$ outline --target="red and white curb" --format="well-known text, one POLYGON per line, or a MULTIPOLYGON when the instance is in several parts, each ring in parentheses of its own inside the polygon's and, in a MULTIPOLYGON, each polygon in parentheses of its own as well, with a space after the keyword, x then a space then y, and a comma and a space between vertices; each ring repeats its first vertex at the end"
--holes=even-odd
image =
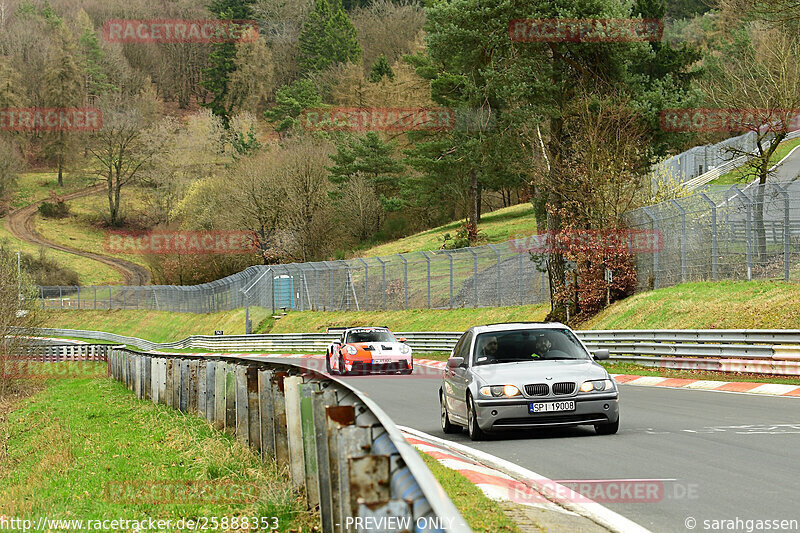
POLYGON ((455 470, 482 490, 490 499, 511 501, 515 503, 557 511, 581 515, 614 532, 648 533, 647 529, 571 489, 536 473, 498 457, 464 445, 442 439, 408 427, 399 426, 407 441, 418 449, 434 458, 444 466, 455 470))
POLYGON ((793 397, 800 397, 800 386, 793 385, 749 382, 732 382, 659 377, 655 376, 621 375, 611 374, 618 383, 637 386, 649 386, 701 390, 709 391, 743 393, 765 395, 793 397))

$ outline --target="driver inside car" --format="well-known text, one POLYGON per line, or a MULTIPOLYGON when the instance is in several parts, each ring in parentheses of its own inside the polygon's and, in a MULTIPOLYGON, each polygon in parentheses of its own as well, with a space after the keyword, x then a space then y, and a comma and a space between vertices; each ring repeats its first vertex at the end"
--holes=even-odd
POLYGON ((543 335, 538 337, 535 343, 534 350, 535 354, 540 357, 544 357, 550 350, 552 346, 552 342, 545 336, 543 335))

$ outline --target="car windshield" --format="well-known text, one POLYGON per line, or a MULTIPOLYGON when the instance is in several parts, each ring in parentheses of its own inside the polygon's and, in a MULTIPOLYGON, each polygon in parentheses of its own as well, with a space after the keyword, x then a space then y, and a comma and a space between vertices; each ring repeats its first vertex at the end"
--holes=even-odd
POLYGON ((391 332, 384 330, 378 330, 376 331, 352 331, 347 334, 346 343, 382 342, 397 342, 391 332))
POLYGON ((590 357, 573 333, 569 329, 559 328, 551 329, 533 329, 513 330, 482 333, 477 336, 473 360, 473 365, 483 365, 527 361, 558 360, 590 360, 590 357))

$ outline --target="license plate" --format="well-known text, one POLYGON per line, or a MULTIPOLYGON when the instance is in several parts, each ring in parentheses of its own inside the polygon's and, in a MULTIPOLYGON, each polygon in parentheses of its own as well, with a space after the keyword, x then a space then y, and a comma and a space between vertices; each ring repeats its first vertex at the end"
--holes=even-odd
POLYGON ((575 410, 575 401, 561 401, 559 402, 552 402, 530 403, 529 406, 529 410, 530 414, 537 413, 554 412, 571 411, 575 410))
POLYGON ((375 359, 374 358, 373 363, 378 364, 389 364, 393 362, 391 359, 375 359))

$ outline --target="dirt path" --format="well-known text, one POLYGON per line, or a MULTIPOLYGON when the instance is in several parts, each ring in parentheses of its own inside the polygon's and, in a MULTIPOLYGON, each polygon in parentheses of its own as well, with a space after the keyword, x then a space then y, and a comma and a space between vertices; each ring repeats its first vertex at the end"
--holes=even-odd
MULTIPOLYGON (((35 230, 35 218, 39 205, 46 200, 40 200, 20 209, 11 212, 8 216, 8 228, 14 236, 24 241, 41 246, 88 258, 109 266, 120 272, 126 285, 145 285, 150 283, 150 272, 145 268, 129 261, 81 250, 56 243, 45 238, 35 230)), ((92 195, 105 190, 105 184, 98 185, 77 191, 61 196, 65 201, 92 195)))

